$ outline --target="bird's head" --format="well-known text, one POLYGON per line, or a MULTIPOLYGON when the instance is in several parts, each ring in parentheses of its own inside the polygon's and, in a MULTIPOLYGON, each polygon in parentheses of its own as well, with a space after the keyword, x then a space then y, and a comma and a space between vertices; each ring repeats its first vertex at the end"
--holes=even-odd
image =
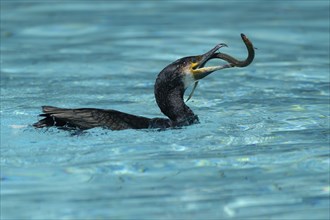
POLYGON ((162 84, 162 83, 166 84, 167 88, 175 87, 181 84, 184 90, 191 84, 205 77, 214 71, 230 67, 228 64, 216 66, 209 66, 205 67, 205 64, 210 60, 214 58, 217 51, 222 47, 228 46, 222 43, 217 45, 209 51, 201 55, 185 57, 179 59, 165 67, 160 73, 157 78, 156 84, 162 84))
POLYGON ((205 66, 207 62, 211 60, 211 59, 218 58, 214 55, 216 55, 218 50, 222 47, 227 47, 227 45, 223 43, 220 44, 216 45, 214 48, 207 52, 201 55, 185 57, 180 59, 176 62, 180 65, 179 69, 181 69, 179 71, 181 75, 181 81, 182 79, 184 85, 184 89, 186 89, 190 84, 199 80, 205 77, 215 71, 230 67, 232 66, 229 64, 214 66, 205 66))

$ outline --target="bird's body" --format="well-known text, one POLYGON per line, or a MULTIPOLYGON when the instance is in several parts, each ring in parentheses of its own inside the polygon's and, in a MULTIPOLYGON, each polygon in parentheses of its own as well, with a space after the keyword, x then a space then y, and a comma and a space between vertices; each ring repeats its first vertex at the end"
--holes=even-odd
POLYGON ((249 65, 252 61, 254 57, 254 50, 251 42, 242 34, 242 38, 249 52, 248 58, 244 61, 239 61, 228 55, 215 52, 226 44, 220 44, 208 52, 202 55, 187 57, 182 58, 172 63, 163 69, 159 74, 155 83, 154 90, 156 101, 160 109, 168 118, 149 118, 130 114, 110 109, 109 110, 92 108, 69 109, 47 106, 42 106, 43 114, 39 115, 45 117, 33 125, 38 128, 54 126, 62 128, 73 129, 88 129, 96 127, 101 127, 113 130, 134 129, 161 128, 179 127, 193 124, 199 122, 198 116, 194 114, 192 110, 186 105, 183 99, 184 93, 186 89, 190 84, 195 82, 197 86, 198 80, 203 78, 213 72, 222 69, 236 66, 241 67, 249 65), (204 67, 207 61, 214 58, 222 59, 230 63, 223 66, 204 67))
POLYGON ((53 126, 62 127, 70 129, 76 128, 83 129, 88 129, 96 127, 100 127, 107 128, 113 130, 134 129, 138 129, 149 128, 150 126, 151 119, 145 117, 137 116, 130 114, 114 110, 110 110, 90 108, 70 109, 60 108, 49 106, 43 106, 42 109, 44 114, 39 115, 46 117, 33 125, 36 127, 40 127, 53 126))

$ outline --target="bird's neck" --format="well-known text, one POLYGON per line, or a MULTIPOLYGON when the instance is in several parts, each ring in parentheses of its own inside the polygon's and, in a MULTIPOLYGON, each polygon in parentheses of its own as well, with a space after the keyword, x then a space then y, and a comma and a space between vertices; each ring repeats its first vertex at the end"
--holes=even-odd
POLYGON ((161 110, 172 122, 174 126, 178 126, 189 125, 198 122, 198 118, 189 107, 185 104, 183 99, 184 91, 183 85, 177 85, 172 88, 170 88, 165 85, 158 84, 155 88, 155 93, 156 101, 158 105, 161 110))

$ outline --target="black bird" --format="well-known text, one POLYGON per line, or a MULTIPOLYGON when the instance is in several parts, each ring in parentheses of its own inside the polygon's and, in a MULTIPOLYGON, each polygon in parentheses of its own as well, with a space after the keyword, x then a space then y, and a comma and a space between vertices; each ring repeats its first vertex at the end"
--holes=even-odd
MULTIPOLYGON (((154 92, 157 104, 164 115, 169 118, 148 118, 134 115, 114 110, 110 110, 91 108, 70 109, 47 106, 42 107, 43 114, 39 115, 45 117, 34 124, 33 127, 40 128, 54 126, 65 129, 78 129, 82 130, 97 127, 101 127, 113 130, 134 129, 159 128, 168 128, 185 126, 200 122, 198 116, 194 114, 192 110, 186 105, 183 99, 184 93, 186 89, 190 84, 195 83, 194 90, 197 85, 198 81, 216 70, 233 67, 244 67, 250 64, 254 58, 254 48, 252 44, 244 34, 241 34, 242 39, 246 46, 248 51, 248 56, 246 60, 242 61, 236 59, 224 53, 217 52, 221 47, 228 46, 225 44, 219 44, 205 54, 201 55, 185 57, 177 60, 166 67, 159 73, 154 86, 154 92), (209 60, 216 58, 224 60, 229 63, 221 66, 216 66, 204 67, 209 60)), ((188 99, 193 95, 191 93, 188 99)))

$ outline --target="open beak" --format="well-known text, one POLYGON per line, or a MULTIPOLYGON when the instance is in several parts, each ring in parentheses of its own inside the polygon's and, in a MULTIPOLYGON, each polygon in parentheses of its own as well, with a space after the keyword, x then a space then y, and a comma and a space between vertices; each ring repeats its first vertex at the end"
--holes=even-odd
POLYGON ((215 55, 218 50, 222 47, 227 47, 227 45, 223 43, 221 43, 217 45, 212 49, 206 53, 202 55, 199 56, 199 61, 191 64, 191 72, 193 76, 196 81, 201 79, 205 77, 211 73, 217 70, 218 70, 230 67, 231 66, 226 65, 220 66, 214 66, 204 67, 208 60, 209 61, 211 59, 217 58, 215 55))

